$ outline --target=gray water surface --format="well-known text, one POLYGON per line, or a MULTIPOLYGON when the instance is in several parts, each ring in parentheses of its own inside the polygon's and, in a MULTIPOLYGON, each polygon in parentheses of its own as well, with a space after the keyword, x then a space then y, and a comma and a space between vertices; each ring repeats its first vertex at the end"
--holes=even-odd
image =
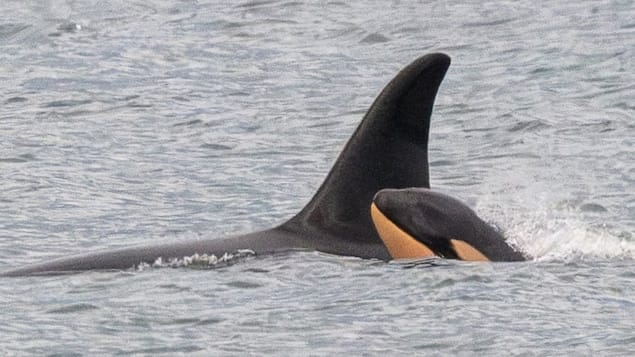
POLYGON ((515 246, 533 259, 523 264, 479 264, 437 260, 418 262, 387 263, 308 252, 262 257, 241 257, 209 267, 199 263, 174 269, 164 265, 122 272, 88 272, 79 275, 1 279, 0 355, 351 355, 632 355, 635 350, 635 154, 635 68, 635 2, 627 1, 374 2, 350 2, 62 1, 22 1, 0 0, 0 270, 75 253, 140 244, 221 237, 273 226, 297 212, 316 190, 374 98, 397 71, 421 54, 441 50, 454 59, 437 99, 430 136, 431 181, 433 188, 460 198, 501 229, 515 246))

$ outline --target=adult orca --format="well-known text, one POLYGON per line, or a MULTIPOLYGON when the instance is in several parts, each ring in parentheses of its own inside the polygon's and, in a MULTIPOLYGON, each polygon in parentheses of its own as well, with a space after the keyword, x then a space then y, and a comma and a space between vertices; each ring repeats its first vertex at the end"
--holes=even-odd
POLYGON ((375 229, 369 210, 375 194, 384 188, 430 187, 427 150, 431 114, 438 89, 450 64, 450 59, 446 54, 434 53, 420 57, 404 68, 381 92, 346 145, 323 183, 309 203, 294 217, 277 227, 268 230, 226 238, 141 246, 88 253, 32 265, 2 273, 0 276, 12 276, 59 273, 98 269, 103 270, 127 269, 143 263, 151 264, 159 258, 166 260, 191 256, 195 254, 221 255, 247 249, 261 255, 292 250, 315 250, 333 254, 390 260, 392 256, 375 229))
POLYGON ((526 258, 507 244, 500 232, 477 216, 475 212, 462 202, 450 196, 425 188, 407 188, 405 189, 383 189, 376 194, 370 208, 372 220, 381 238, 387 247, 393 259, 416 259, 436 256, 469 261, 520 261, 526 258))

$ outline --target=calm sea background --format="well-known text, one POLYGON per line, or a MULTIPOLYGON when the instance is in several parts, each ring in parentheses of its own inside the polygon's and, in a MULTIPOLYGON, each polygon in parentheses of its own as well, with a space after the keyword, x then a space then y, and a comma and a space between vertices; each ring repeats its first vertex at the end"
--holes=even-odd
POLYGON ((0 355, 88 356, 101 355, 440 355, 633 355, 635 351, 635 10, 635 1, 330 1, 0 1, 0 270, 75 253, 140 244, 221 237, 273 226, 294 214, 308 201, 377 94, 402 67, 421 54, 442 50, 454 59, 437 98, 430 138, 431 182, 434 188, 463 199, 484 218, 502 228, 509 239, 533 259, 523 263, 475 264, 441 260, 421 263, 387 263, 308 252, 236 259, 213 267, 158 267, 126 272, 89 272, 75 275, 0 279, 0 355))

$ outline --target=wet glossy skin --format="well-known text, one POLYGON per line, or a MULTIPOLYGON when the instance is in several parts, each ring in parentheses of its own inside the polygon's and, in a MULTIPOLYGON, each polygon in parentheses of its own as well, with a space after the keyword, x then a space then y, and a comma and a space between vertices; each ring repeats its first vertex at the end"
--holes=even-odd
POLYGON ((411 249, 421 249, 414 246, 411 241, 416 241, 438 256, 447 258, 476 261, 488 260, 495 261, 515 261, 524 260, 524 256, 507 244, 503 236, 498 231, 478 217, 475 212, 462 202, 455 198, 426 188, 409 188, 405 189, 385 189, 378 192, 372 202, 376 211, 373 215, 375 225, 385 227, 393 225, 404 233, 391 234, 388 238, 380 235, 385 242, 390 241, 387 245, 393 258, 422 258, 431 255, 422 253, 412 253, 411 249), (400 240, 409 242, 401 244, 400 240))

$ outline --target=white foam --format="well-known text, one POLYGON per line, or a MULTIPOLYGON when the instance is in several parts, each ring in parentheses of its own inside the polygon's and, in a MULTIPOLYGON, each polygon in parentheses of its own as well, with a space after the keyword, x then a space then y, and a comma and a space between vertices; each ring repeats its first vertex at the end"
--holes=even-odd
POLYGON ((607 229, 603 230, 585 226, 583 221, 571 218, 547 218, 543 220, 538 220, 533 217, 523 222, 517 222, 507 229, 506 234, 511 243, 515 245, 536 260, 561 260, 582 259, 635 258, 635 243, 612 233, 607 229))
POLYGON ((165 260, 161 257, 157 258, 152 264, 144 263, 146 262, 141 263, 135 267, 136 270, 141 271, 152 268, 168 268, 191 267, 204 268, 224 266, 232 263, 239 259, 255 255, 254 251, 247 249, 243 249, 233 253, 225 252, 222 256, 218 257, 213 254, 196 254, 179 258, 172 258, 165 260))
POLYGON ((492 207, 485 202, 479 202, 477 211, 489 221, 494 222, 502 228, 509 243, 536 260, 608 259, 635 259, 635 241, 631 238, 631 234, 605 226, 599 226, 584 220, 584 213, 574 207, 563 208, 561 204, 553 203, 538 204, 538 201, 547 203, 548 199, 538 199, 534 198, 535 206, 530 208, 512 204, 506 208, 496 205, 492 207))

